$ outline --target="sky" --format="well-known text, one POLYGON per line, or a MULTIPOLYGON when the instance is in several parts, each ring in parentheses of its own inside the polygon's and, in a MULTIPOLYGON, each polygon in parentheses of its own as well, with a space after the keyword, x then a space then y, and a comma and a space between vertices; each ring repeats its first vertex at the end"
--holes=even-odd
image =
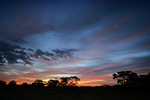
POLYGON ((117 80, 114 80, 112 74, 113 74, 119 71, 128 70, 135 72, 139 75, 142 74, 147 74, 150 70, 150 7, 150 0, 1 0, 0 3, 0 80, 9 81, 14 80, 18 82, 27 82, 32 83, 36 79, 41 79, 45 81, 62 77, 77 76, 82 80, 77 84, 80 85, 89 86, 112 85, 117 84, 117 80))

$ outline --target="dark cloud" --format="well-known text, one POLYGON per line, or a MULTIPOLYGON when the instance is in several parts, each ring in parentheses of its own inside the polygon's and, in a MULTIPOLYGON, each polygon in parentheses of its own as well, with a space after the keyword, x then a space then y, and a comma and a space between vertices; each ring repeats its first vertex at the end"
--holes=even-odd
POLYGON ((46 52, 39 49, 38 49, 35 51, 33 51, 33 50, 29 48, 30 49, 23 48, 19 46, 15 45, 12 45, 8 43, 1 41, 0 42, 0 64, 3 65, 4 63, 11 64, 20 63, 32 65, 34 60, 30 58, 32 57, 39 58, 45 60, 52 61, 50 60, 55 60, 59 58, 68 58, 72 57, 74 52, 78 52, 77 51, 76 49, 65 49, 61 50, 59 49, 51 50, 55 53, 51 53, 47 51, 46 52), (32 52, 33 53, 28 53, 28 51, 32 52))
POLYGON ((26 43, 26 41, 24 39, 20 38, 9 38, 7 39, 13 42, 21 44, 26 43))
POLYGON ((0 3, 0 13, 1 17, 0 22, 1 20, 0 29, 0 37, 7 38, 7 39, 11 39, 12 41, 21 42, 25 42, 21 40, 19 40, 19 41, 13 38, 19 38, 23 36, 23 38, 27 36, 34 35, 32 34, 37 34, 48 31, 53 29, 53 25, 50 24, 52 23, 44 24, 43 25, 43 20, 42 13, 39 7, 40 5, 37 5, 38 7, 34 8, 32 4, 36 2, 22 1, 18 1, 14 0, 16 1, 9 1, 9 3, 4 1, 0 3))
POLYGON ((30 48, 28 48, 28 50, 33 52, 34 51, 30 48))
POLYGON ((1 41, 0 42, 0 61, 2 64, 5 63, 12 64, 19 63, 18 59, 19 60, 23 61, 21 62, 25 64, 30 64, 31 66, 32 62, 32 61, 29 56, 24 50, 25 49, 21 47, 16 45, 12 45, 8 43, 1 41))
MULTIPOLYGON (((94 2, 89 1, 91 0, 84 1, 80 1, 81 4, 78 4, 78 1, 44 1, 46 2, 40 1, 41 0, 34 2, 36 1, 28 1, 22 0, 24 1, 10 1, 10 3, 6 2, 3 1, 0 5, 1 16, 0 22, 1 20, 0 28, 0 32, 1 32, 0 36, 5 38, 20 37, 18 36, 24 37, 49 31, 57 30, 58 31, 67 30, 65 31, 72 30, 78 30, 83 28, 94 24, 98 22, 99 18, 101 18, 100 13, 100 8, 101 2, 97 0, 94 2)), ((16 41, 19 42, 23 42, 21 41, 16 41)))
POLYGON ((52 53, 51 53, 47 51, 45 52, 39 49, 38 49, 33 53, 35 54, 31 56, 38 58, 42 58, 44 60, 49 60, 47 61, 54 60, 55 60, 59 58, 68 58, 73 57, 74 52, 77 52, 79 50, 75 49, 57 49, 51 50, 54 52, 52 53))
POLYGON ((150 35, 146 37, 147 38, 142 41, 138 43, 134 46, 132 47, 135 48, 140 49, 144 51, 144 50, 148 50, 149 52, 150 48, 150 45, 149 47, 150 42, 149 37, 150 39, 150 35))
POLYGON ((76 49, 66 49, 62 50, 58 49, 56 49, 51 51, 55 52, 56 56, 59 57, 63 58, 72 57, 72 55, 73 53, 79 51, 76 49))
POLYGON ((146 67, 144 66, 150 66, 150 53, 149 55, 140 57, 137 57, 131 58, 131 63, 136 64, 139 66, 144 67, 142 66, 146 67))
POLYGON ((48 61, 52 60, 56 60, 54 59, 56 58, 54 54, 47 51, 45 52, 39 49, 37 49, 32 56, 38 58, 42 58, 44 60, 48 60, 48 61))

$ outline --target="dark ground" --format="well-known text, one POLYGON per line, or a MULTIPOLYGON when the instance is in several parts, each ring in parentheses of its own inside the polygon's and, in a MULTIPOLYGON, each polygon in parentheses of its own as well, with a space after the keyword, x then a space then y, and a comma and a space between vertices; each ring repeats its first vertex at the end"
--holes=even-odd
POLYGON ((8 88, 2 89, 0 89, 0 100, 150 100, 150 96, 149 93, 144 90, 122 89, 103 89, 97 88, 99 89, 93 88, 14 88, 12 89, 8 88))

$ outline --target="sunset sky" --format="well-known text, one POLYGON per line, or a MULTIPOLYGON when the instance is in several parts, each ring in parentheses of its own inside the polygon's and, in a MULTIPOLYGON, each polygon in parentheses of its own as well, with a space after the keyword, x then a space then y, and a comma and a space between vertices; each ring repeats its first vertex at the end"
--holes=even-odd
POLYGON ((0 80, 9 81, 14 80, 18 82, 27 82, 32 83, 36 79, 41 79, 45 81, 52 79, 63 77, 72 76, 78 76, 81 80, 78 85, 86 85, 90 86, 103 85, 107 84, 110 85, 116 84, 116 80, 113 80, 112 74, 119 71, 128 70, 135 72, 139 74, 147 74, 150 70, 150 0, 0 0, 0 80))

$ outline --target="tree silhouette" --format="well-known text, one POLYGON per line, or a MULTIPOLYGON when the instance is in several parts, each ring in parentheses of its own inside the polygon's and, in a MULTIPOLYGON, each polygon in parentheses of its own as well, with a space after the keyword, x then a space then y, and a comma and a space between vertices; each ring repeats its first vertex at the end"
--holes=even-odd
POLYGON ((133 85, 134 83, 134 86, 139 78, 136 73, 135 73, 131 71, 119 71, 121 72, 117 72, 117 74, 113 74, 113 79, 118 79, 117 83, 124 86, 125 85, 133 85))
POLYGON ((62 77, 61 79, 60 77, 61 81, 60 85, 65 86, 67 86, 68 82, 70 79, 69 77, 62 77))
POLYGON ((76 86, 74 85, 79 84, 77 82, 81 80, 79 78, 75 76, 70 76, 72 77, 64 77, 60 78, 61 80, 61 81, 60 85, 65 86, 76 86))
POLYGON ((22 84, 23 87, 27 87, 28 85, 29 84, 25 82, 23 83, 22 84))
POLYGON ((11 81, 10 81, 8 85, 11 87, 15 87, 17 82, 13 80, 11 81))
MULTIPOLYGON (((46 84, 46 80, 45 82, 41 81, 43 80, 37 79, 30 85, 29 86, 27 82, 25 82, 20 85, 16 85, 17 82, 13 80, 9 82, 8 87, 44 87, 44 85, 47 85, 47 87, 51 87, 64 86, 76 86, 76 83, 77 85, 79 80, 80 82, 80 78, 79 78, 76 76, 72 76, 68 77, 64 77, 60 78, 60 83, 59 80, 55 79, 56 80, 49 80, 46 84)), ((1 80, 0 81, 0 88, 6 86, 7 86, 6 82, 1 80)))
POLYGON ((70 83, 67 85, 71 86, 75 86, 77 84, 79 83, 77 82, 81 80, 79 78, 75 76, 71 76, 70 79, 70 83))
POLYGON ((38 79, 33 82, 35 83, 32 83, 32 86, 39 87, 44 87, 44 84, 42 80, 38 79))
POLYGON ((2 80, 0 80, 0 88, 3 87, 7 86, 6 85, 6 82, 2 80))
POLYGON ((48 87, 56 87, 58 85, 59 81, 57 80, 49 80, 47 84, 48 84, 48 87))
POLYGON ((150 88, 150 73, 149 71, 148 75, 139 75, 139 80, 138 83, 139 81, 138 85, 141 87, 150 88))

